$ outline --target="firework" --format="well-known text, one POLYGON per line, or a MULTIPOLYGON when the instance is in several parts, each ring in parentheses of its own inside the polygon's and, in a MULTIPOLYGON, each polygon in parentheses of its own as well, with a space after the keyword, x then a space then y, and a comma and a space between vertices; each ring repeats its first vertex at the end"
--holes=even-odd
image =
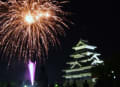
POLYGON ((0 46, 1 52, 5 55, 9 56, 9 62, 13 60, 11 58, 17 55, 19 60, 24 57, 24 61, 29 61, 27 60, 34 58, 38 58, 35 60, 40 60, 44 54, 45 52, 47 56, 49 44, 54 46, 56 43, 59 44, 59 39, 58 41, 57 36, 58 34, 63 35, 64 33, 64 27, 68 27, 66 23, 65 17, 65 12, 61 10, 61 4, 66 3, 64 0, 64 2, 60 2, 53 0, 8 0, 8 2, 4 2, 0 1, 0 46))
POLYGON ((34 85, 35 73, 35 71, 36 63, 34 63, 30 61, 29 60, 28 69, 29 67, 30 78, 31 84, 34 85))

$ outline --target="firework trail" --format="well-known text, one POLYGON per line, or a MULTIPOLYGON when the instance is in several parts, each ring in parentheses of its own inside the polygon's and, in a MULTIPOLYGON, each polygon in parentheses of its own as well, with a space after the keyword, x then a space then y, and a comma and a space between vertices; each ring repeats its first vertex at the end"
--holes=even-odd
POLYGON ((9 56, 9 62, 12 61, 12 57, 16 56, 16 55, 18 56, 18 60, 21 60, 21 58, 24 58, 24 61, 28 61, 34 57, 38 58, 35 60, 41 60, 41 56, 43 56, 45 51, 46 54, 47 56, 49 44, 54 46, 56 43, 60 43, 59 42, 57 38, 57 34, 62 35, 64 34, 64 29, 62 28, 66 27, 68 28, 67 24, 64 22, 66 22, 65 17, 65 12, 61 10, 61 4, 67 3, 65 2, 67 1, 60 2, 53 0, 8 0, 8 2, 3 2, 0 0, 0 49, 3 55, 9 56))
POLYGON ((36 62, 34 63, 30 61, 29 62, 28 66, 30 75, 30 80, 33 87, 34 84, 35 74, 36 62))

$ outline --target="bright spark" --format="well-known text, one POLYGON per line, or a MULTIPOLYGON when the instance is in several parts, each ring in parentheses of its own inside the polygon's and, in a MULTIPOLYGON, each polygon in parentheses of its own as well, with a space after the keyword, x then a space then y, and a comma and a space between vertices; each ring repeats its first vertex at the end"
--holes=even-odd
POLYGON ((35 70, 36 64, 30 61, 29 62, 28 66, 30 74, 30 78, 32 86, 34 85, 35 74, 35 70))
POLYGON ((42 17, 43 15, 43 13, 41 13, 37 16, 42 17))
POLYGON ((25 21, 30 24, 34 23, 35 21, 32 15, 30 13, 25 16, 25 21))
POLYGON ((51 15, 48 13, 45 14, 46 17, 50 17, 51 15))

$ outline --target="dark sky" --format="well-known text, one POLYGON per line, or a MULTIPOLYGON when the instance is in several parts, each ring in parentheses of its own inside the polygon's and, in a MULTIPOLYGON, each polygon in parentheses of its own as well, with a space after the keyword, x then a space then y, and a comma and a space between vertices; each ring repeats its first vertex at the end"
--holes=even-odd
MULTIPOLYGON (((48 77, 49 82, 54 82, 55 80, 59 80, 61 73, 61 69, 63 69, 65 65, 65 63, 68 57, 72 52, 72 46, 74 46, 80 39, 81 38, 89 41, 90 44, 98 47, 96 51, 102 54, 101 58, 105 60, 111 60, 111 56, 116 54, 120 54, 119 47, 120 42, 119 41, 119 37, 120 37, 119 33, 120 25, 119 21, 120 17, 117 15, 113 13, 112 15, 112 12, 111 1, 107 2, 98 1, 84 0, 70 0, 70 2, 65 8, 66 12, 68 10, 72 12, 72 15, 69 16, 70 18, 74 23, 72 26, 70 23, 70 29, 68 30, 66 30, 66 36, 64 37, 60 36, 60 38, 61 46, 56 48, 49 49, 49 54, 47 62, 46 60, 48 77)), ((0 68, 0 79, 1 77, 4 78, 5 76, 5 79, 9 78, 13 73, 13 78, 18 79, 23 75, 23 72, 25 72, 25 68, 24 65, 16 65, 14 66, 18 67, 13 69, 15 70, 10 71, 10 70, 3 69, 5 65, 4 66, 2 62, 0 68), (16 69, 20 67, 20 70, 16 69), (6 72, 7 70, 7 74, 6 72)))
POLYGON ((111 56, 120 54, 119 47, 120 42, 119 41, 119 33, 118 29, 120 29, 118 19, 119 21, 120 17, 112 14, 112 12, 111 1, 107 2, 86 0, 71 0, 70 5, 69 4, 71 10, 73 13, 71 16, 72 19, 75 24, 71 27, 71 29, 67 31, 67 36, 62 38, 61 41, 61 51, 60 49, 54 52, 52 52, 48 60, 48 77, 50 78, 48 78, 50 82, 57 80, 61 77, 62 72, 60 71, 66 67, 64 67, 66 62, 69 57, 68 57, 72 52, 71 48, 80 40, 80 38, 87 40, 88 40, 91 45, 94 45, 98 47, 96 50, 98 52, 102 54, 101 58, 105 60, 105 61, 110 60, 114 57, 111 57, 111 56))

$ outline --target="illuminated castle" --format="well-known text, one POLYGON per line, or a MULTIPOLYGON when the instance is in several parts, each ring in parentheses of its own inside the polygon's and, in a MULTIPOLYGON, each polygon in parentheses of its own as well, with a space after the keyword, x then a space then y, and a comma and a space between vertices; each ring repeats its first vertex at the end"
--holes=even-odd
POLYGON ((72 85, 74 83, 75 83, 77 87, 85 87, 82 85, 86 82, 88 83, 89 87, 93 87, 93 82, 91 82, 95 79, 92 78, 91 68, 100 64, 104 62, 97 57, 101 55, 101 54, 95 52, 96 47, 97 48, 96 46, 88 45, 88 42, 83 40, 80 40, 77 45, 72 48, 74 51, 74 52, 71 56, 70 54, 71 61, 70 61, 66 63, 68 67, 69 68, 67 68, 62 71, 66 74, 63 75, 63 78, 65 78, 65 82, 64 86, 65 84, 69 85, 67 84, 72 85))

